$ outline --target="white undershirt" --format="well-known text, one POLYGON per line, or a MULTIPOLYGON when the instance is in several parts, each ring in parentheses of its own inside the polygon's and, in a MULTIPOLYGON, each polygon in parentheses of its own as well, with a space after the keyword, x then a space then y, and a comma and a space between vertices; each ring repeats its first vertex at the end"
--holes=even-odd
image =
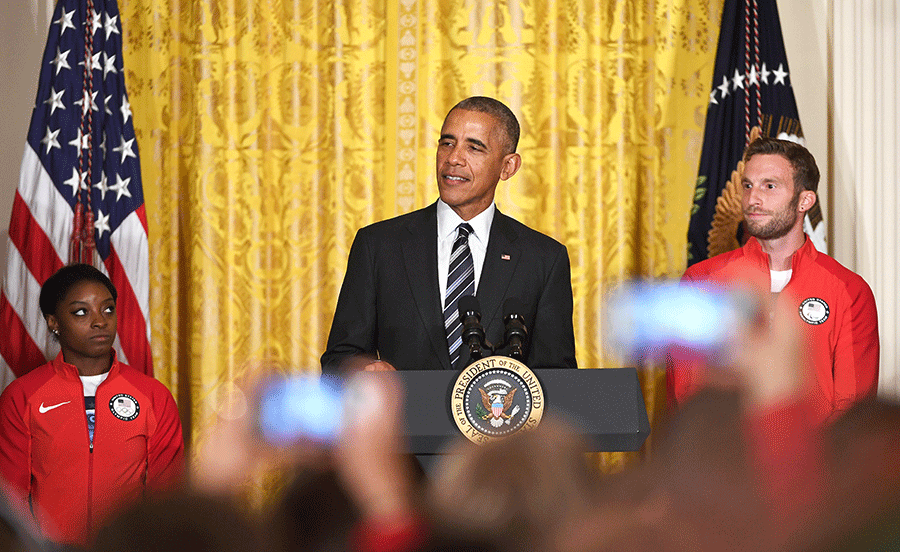
POLYGON ((101 374, 90 376, 80 376, 83 386, 84 392, 84 396, 95 396, 98 386, 108 377, 109 371, 101 374))
POLYGON ((464 222, 468 222, 474 230, 469 236, 469 247, 473 258, 474 270, 475 289, 477 290, 484 261, 491 227, 496 207, 493 201, 487 209, 470 220, 464 221, 442 200, 437 201, 437 232, 438 276, 442 309, 446 291, 449 265, 453 245, 458 235, 458 225, 464 222))
POLYGON ((770 270, 771 288, 771 293, 777 293, 781 292, 791 279, 792 273, 792 269, 782 271, 770 270))

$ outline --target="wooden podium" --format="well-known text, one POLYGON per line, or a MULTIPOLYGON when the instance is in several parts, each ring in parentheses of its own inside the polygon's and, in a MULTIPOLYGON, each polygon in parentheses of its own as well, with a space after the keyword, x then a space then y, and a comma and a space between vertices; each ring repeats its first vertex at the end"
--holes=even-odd
MULTIPOLYGON (((650 428, 642 391, 634 368, 612 369, 555 369, 533 370, 543 386, 546 405, 543 416, 557 417, 569 422, 585 437, 592 451, 634 451, 639 449, 649 434, 650 428)), ((411 453, 418 455, 440 454, 445 450, 451 440, 462 436, 450 413, 450 392, 459 374, 455 371, 396 371, 405 388, 406 431, 411 453)))

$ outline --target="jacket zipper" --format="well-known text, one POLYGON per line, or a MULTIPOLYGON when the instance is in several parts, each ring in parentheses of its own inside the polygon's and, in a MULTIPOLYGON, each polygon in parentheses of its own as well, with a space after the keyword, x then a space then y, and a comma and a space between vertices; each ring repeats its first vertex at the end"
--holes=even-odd
POLYGON ((92 525, 93 481, 93 443, 91 443, 89 453, 88 487, 87 506, 87 525, 88 531, 87 535, 91 536, 92 525))
MULTIPOLYGON (((85 418, 86 429, 88 430, 89 446, 88 484, 87 501, 87 532, 88 538, 92 538, 92 533, 93 525, 92 521, 93 513, 93 467, 94 459, 93 455, 94 445, 94 439, 97 435, 97 397, 99 394, 99 387, 95 390, 94 413, 94 431, 92 437, 86 416, 85 418)), ((105 380, 99 384, 103 385, 105 380)))

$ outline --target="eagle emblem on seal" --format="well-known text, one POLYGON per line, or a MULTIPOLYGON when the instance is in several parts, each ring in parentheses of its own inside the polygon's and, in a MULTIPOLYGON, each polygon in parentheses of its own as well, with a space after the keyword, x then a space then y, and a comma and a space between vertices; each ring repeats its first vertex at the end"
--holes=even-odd
POLYGON ((506 413, 512 405, 516 389, 512 389, 509 393, 504 395, 499 393, 489 395, 483 388, 479 388, 482 400, 482 404, 488 412, 480 418, 484 420, 489 420, 492 426, 496 427, 500 427, 504 422, 508 424, 511 417, 515 415, 519 409, 518 405, 509 416, 506 413))

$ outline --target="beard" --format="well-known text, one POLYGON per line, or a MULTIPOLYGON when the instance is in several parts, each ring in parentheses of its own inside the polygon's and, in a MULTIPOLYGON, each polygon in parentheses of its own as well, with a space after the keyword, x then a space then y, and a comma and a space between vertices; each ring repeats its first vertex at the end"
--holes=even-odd
POLYGON ((769 221, 765 223, 756 222, 749 220, 746 216, 750 211, 745 209, 745 219, 744 221, 747 232, 752 236, 762 240, 768 240, 777 239, 783 237, 796 225, 797 218, 802 215, 797 210, 800 195, 798 192, 785 208, 779 211, 753 211, 751 212, 765 214, 771 217, 769 221))

